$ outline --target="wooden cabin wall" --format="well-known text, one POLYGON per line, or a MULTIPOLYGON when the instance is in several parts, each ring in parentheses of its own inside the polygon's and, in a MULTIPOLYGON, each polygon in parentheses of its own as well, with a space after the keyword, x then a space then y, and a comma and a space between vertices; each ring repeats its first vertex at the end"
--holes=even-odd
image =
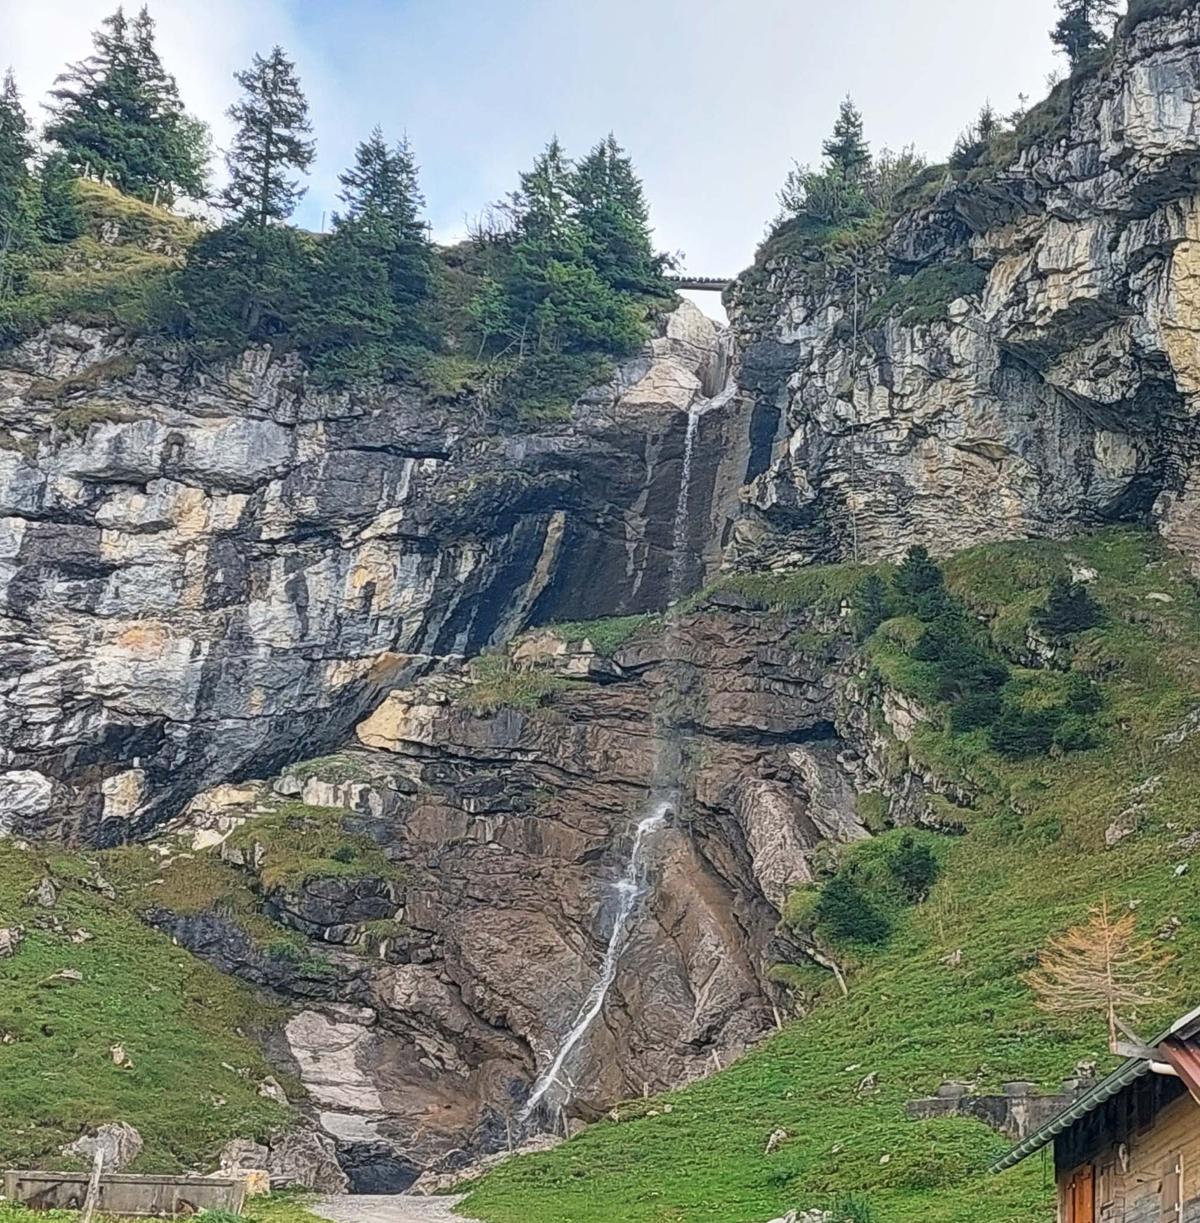
POLYGON ((1200 1223, 1200 1108, 1174 1079, 1148 1075, 1056 1141, 1059 1223, 1200 1223), (1085 1204, 1089 1198, 1095 1198, 1090 1219, 1085 1204), (1183 1208, 1179 1214, 1171 1209, 1177 1199, 1183 1208), (1120 1146, 1126 1147, 1126 1167, 1121 1159, 1120 1146), (1176 1195, 1175 1168, 1180 1170, 1176 1195), (1090 1166, 1095 1176, 1085 1174, 1090 1166))

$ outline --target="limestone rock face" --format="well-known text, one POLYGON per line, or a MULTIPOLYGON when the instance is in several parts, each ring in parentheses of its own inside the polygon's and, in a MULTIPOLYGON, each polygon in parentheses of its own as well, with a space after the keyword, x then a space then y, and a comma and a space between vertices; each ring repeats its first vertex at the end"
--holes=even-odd
POLYGON ((751 400, 755 453, 728 559, 740 566, 782 565, 857 555, 893 558, 918 541, 944 554, 981 541, 1058 534, 1103 520, 1153 521, 1170 541, 1200 556, 1200 431, 1196 423, 1200 386, 1200 200, 1191 168, 1200 151, 1200 17, 1192 8, 1179 16, 1145 21, 1118 39, 1112 64, 1074 87, 1068 112, 1052 132, 1020 151, 1011 163, 944 184, 932 199, 901 219, 880 249, 860 257, 858 269, 778 256, 734 289, 730 316, 741 346, 740 390, 751 400), (947 286, 936 309, 922 311, 902 287, 913 276, 942 275, 947 286))
MULTIPOLYGON (((487 675, 449 668, 391 692, 356 729, 357 745, 273 779, 271 793, 342 808, 342 826, 384 851, 397 881, 312 878, 283 894, 262 882, 259 856, 243 848, 226 855, 262 894, 266 913, 308 938, 325 971, 302 971, 309 957, 294 955, 283 973, 218 914, 155 913, 152 920, 195 953, 294 1002, 282 1035, 287 1069, 302 1081, 319 1127, 335 1142, 353 1184, 405 1188, 418 1177, 443 1174, 528 1138, 523 1104, 589 1003, 614 929, 636 826, 658 802, 670 813, 644 844, 645 877, 604 1005, 560 1070, 570 1098, 550 1128, 596 1119, 622 1100, 686 1082, 735 1057, 772 1029, 789 1002, 769 976, 772 963, 798 954, 778 924, 789 888, 817 877, 830 846, 867 836, 855 810, 857 791, 879 790, 896 823, 925 819, 924 780, 897 774, 882 732, 868 714, 856 664, 841 613, 765 611, 719 603, 673 617, 668 629, 649 623, 607 659, 588 643, 538 630, 512 643, 508 664, 557 681, 544 700, 490 707, 475 698, 487 675), (391 920, 381 932, 376 899, 384 896, 391 920)), ((219 787, 191 805, 201 830, 242 823, 239 846, 268 798, 264 787, 219 787)))
POLYGON ((711 405, 691 494, 696 522, 692 577, 716 558, 701 555, 721 488, 726 504, 742 473, 721 476, 734 403, 708 402, 726 340, 695 308, 685 303, 665 324, 664 334, 576 406, 569 421, 530 429, 492 418, 478 403, 438 403, 400 390, 334 396, 311 389, 297 363, 255 349, 229 365, 198 373, 93 330, 61 324, 0 359, 0 775, 0 835, 40 835, 110 844, 140 833, 212 784, 335 746, 388 688, 420 674, 434 657, 467 653, 506 639, 532 619, 641 611, 664 606, 689 409, 711 405))

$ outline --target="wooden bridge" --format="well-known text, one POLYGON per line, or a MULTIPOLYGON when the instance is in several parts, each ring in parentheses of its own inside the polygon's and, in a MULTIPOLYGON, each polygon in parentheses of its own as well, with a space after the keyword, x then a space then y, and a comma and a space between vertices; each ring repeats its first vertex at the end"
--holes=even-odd
POLYGON ((679 275, 665 277, 667 283, 678 289, 683 289, 704 291, 723 292, 734 283, 732 279, 713 278, 679 275))

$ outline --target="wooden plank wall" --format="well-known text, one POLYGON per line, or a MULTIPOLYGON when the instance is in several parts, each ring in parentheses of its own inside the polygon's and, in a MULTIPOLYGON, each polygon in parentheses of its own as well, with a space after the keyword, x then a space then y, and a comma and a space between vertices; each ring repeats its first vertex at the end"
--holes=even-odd
MULTIPOLYGON (((1088 1141, 1090 1158, 1068 1167, 1059 1164, 1060 1223, 1094 1223, 1091 1219, 1074 1218, 1070 1203, 1079 1169, 1089 1163, 1095 1168, 1095 1223, 1200 1223, 1200 1108, 1188 1095, 1178 1096, 1152 1117, 1144 1108, 1149 1101, 1131 1098, 1110 1114, 1110 1125, 1107 1143, 1100 1143, 1094 1130, 1088 1141), (1121 1144, 1126 1147, 1127 1167, 1122 1167, 1121 1144), (1181 1198, 1182 1211, 1175 1213, 1170 1207, 1181 1198)), ((1154 1083, 1146 1083, 1143 1092, 1155 1092, 1154 1083)))

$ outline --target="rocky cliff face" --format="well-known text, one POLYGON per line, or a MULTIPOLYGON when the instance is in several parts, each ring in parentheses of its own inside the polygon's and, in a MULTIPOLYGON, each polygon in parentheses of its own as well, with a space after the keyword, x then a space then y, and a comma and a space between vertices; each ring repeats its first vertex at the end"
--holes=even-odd
POLYGON ((742 388, 753 401, 757 453, 730 555, 740 566, 784 565, 851 555, 894 557, 916 541, 945 553, 983 540, 1057 534, 1101 520, 1150 520, 1177 545, 1195 553, 1200 542, 1195 412, 1197 403, 1197 166, 1200 155, 1200 15, 1192 7, 1180 15, 1144 21, 1118 39, 1109 65, 1056 91, 1023 141, 1010 162, 972 172, 902 218, 880 247, 840 261, 795 254, 770 258, 733 293, 731 316, 743 347, 742 388))
MULTIPOLYGON (((823 847, 868 836, 856 812, 856 792, 877 791, 899 823, 928 819, 920 779, 885 767, 887 733, 866 714, 874 699, 860 686, 844 619, 837 611, 767 612, 721 594, 665 631, 652 621, 607 659, 585 640, 543 632, 522 638, 510 652, 515 675, 540 681, 539 700, 490 708, 485 681, 469 670, 444 672, 396 689, 357 727, 354 746, 260 784, 211 792, 197 800, 172 835, 220 852, 249 875, 275 921, 304 935, 327 966, 317 973, 271 963, 220 911, 175 914, 168 895, 151 919, 219 967, 290 997, 298 1008, 277 1051, 306 1084, 322 1128, 338 1142, 357 1185, 406 1184, 421 1171, 446 1169, 522 1138, 521 1105, 585 1007, 611 934, 633 830, 656 792, 664 707, 682 749, 668 823, 652 835, 648 885, 601 1013, 564 1066, 553 1121, 595 1118, 621 1100, 680 1084, 727 1062, 772 1028, 789 1003, 770 982, 769 967, 798 953, 775 930, 788 888, 811 879, 823 847), (290 889, 271 884, 272 836, 255 828, 283 802, 341 809, 343 826, 384 849, 396 879, 313 877, 290 889)), ((906 733, 905 711, 884 704, 899 733, 906 733)))
POLYGON ((1108 519, 1150 522, 1192 556, 1200 552, 1200 170, 1200 13, 1143 21, 1118 42, 1111 62, 1057 94, 1036 136, 1005 162, 939 185, 876 246, 839 260, 802 251, 770 257, 731 294, 736 349, 692 307, 680 307, 649 346, 559 423, 517 428, 466 402, 436 402, 402 390, 335 397, 313 390, 296 363, 261 350, 204 371, 98 331, 63 324, 2 359, 0 397, 0 834, 109 844, 170 829, 166 852, 219 852, 246 880, 263 912, 307 949, 266 950, 218 903, 188 910, 164 896, 146 916, 194 952, 292 1004, 273 1052, 297 1074, 359 1188, 396 1187, 514 1141, 523 1100, 587 1005, 616 919, 633 830, 668 775, 671 816, 653 835, 649 886, 597 1019, 563 1068, 573 1120, 593 1118, 621 1099, 702 1075, 770 1030, 781 1002, 768 968, 795 953, 775 931, 788 888, 811 877, 825 846, 866 836, 858 796, 880 794, 887 821, 956 828, 945 812, 968 798, 907 763, 902 747, 922 713, 860 672, 841 605, 775 612, 725 591, 603 653, 580 631, 520 633, 553 621, 658 611, 723 567, 777 568, 851 556, 891 558, 918 541, 944 553, 984 540, 1060 533, 1108 519), (275 879, 265 820, 331 817, 387 865, 275 879), (491 646, 496 678, 462 663, 491 646))
POLYGON ((667 320, 663 335, 577 406, 569 422, 533 429, 507 428, 469 404, 432 402, 406 392, 334 397, 311 390, 297 365, 258 350, 213 371, 180 367, 97 331, 62 325, 5 358, 0 373, 0 650, 0 832, 112 843, 140 833, 214 781, 256 774, 336 745, 389 688, 443 656, 475 653, 537 619, 643 611, 664 606, 688 410, 703 408, 687 569, 693 581, 712 558, 702 553, 739 482, 736 404, 719 396, 726 356, 716 327, 686 304, 667 320))

